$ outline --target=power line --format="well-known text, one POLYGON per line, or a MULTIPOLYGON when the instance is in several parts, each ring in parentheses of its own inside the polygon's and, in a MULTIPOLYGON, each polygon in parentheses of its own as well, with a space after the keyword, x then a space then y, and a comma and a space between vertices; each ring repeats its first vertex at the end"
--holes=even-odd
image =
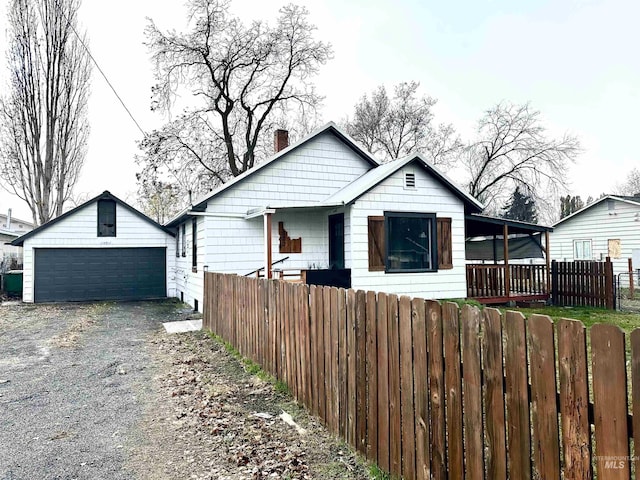
POLYGON ((55 5, 59 13, 66 19, 69 26, 82 46, 85 50, 92 61, 116 97, 131 119, 143 135, 146 138, 147 134, 142 128, 135 118, 106 75, 79 34, 76 30, 70 19, 60 7, 56 0, 55 5))

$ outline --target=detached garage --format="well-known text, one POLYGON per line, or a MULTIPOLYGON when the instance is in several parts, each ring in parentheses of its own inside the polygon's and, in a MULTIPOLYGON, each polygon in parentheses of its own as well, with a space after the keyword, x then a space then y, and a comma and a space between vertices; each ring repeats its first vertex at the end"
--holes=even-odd
POLYGON ((23 246, 24 258, 24 273, 23 302, 52 302, 106 300, 140 300, 166 297, 168 293, 167 267, 173 259, 175 242, 173 233, 111 194, 106 192, 15 240, 12 245, 23 246))

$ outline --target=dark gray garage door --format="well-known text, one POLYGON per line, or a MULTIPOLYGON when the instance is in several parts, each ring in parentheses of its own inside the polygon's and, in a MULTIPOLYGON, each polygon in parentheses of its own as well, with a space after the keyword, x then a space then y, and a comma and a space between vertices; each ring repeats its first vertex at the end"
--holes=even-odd
POLYGON ((104 300, 136 300, 166 297, 166 248, 98 248, 92 249, 35 249, 34 288, 34 302, 71 301, 104 300))

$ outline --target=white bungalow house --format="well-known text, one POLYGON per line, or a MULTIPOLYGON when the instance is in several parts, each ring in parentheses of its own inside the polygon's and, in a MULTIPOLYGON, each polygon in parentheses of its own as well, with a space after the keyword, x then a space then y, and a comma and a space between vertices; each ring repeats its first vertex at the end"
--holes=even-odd
MULTIPOLYGON (((466 298, 465 253, 465 214, 479 213, 483 207, 418 154, 381 165, 334 124, 329 123, 304 139, 277 152, 273 157, 216 189, 179 214, 164 226, 177 230, 175 249, 175 266, 168 276, 173 279, 177 296, 198 309, 203 301, 203 270, 244 275, 278 275, 278 270, 309 270, 308 275, 334 275, 332 283, 349 287, 431 298, 466 298)), ((286 132, 277 131, 276 145, 281 144, 286 132)))
POLYGON ((628 271, 628 260, 632 257, 634 270, 640 269, 640 196, 625 196, 607 195, 557 222, 551 235, 551 258, 560 261, 589 260, 603 260, 607 257, 611 258, 615 275, 628 271))

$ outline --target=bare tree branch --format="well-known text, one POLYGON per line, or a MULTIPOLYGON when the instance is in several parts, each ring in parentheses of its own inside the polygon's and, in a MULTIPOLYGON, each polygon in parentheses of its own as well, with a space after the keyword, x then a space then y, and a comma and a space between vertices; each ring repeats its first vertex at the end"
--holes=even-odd
POLYGON ((163 32, 151 21, 146 30, 147 44, 152 54, 157 82, 153 89, 153 107, 169 113, 177 95, 189 91, 196 102, 196 107, 185 112, 177 122, 172 122, 141 143, 145 154, 138 160, 145 170, 148 165, 163 164, 170 170, 177 170, 170 165, 175 161, 184 167, 188 162, 205 182, 204 189, 211 188, 212 184, 240 174, 254 166, 257 158, 266 154, 277 116, 284 111, 293 117, 301 111, 313 115, 322 98, 316 94, 310 79, 332 56, 330 45, 314 39, 315 26, 309 23, 307 9, 290 4, 282 8, 276 25, 271 26, 259 21, 246 25, 228 12, 228 3, 222 0, 190 0, 188 5, 190 22, 189 31, 184 33, 163 32), (151 155, 172 155, 180 152, 179 156, 153 159, 151 155), (196 128, 197 135, 189 131, 188 126, 196 128))
POLYGON ((478 125, 478 140, 467 147, 462 162, 467 172, 469 193, 484 203, 489 209, 497 212, 516 187, 532 196, 541 214, 555 215, 555 200, 560 192, 567 189, 567 166, 573 162, 580 152, 580 144, 577 138, 567 134, 559 138, 549 138, 540 120, 540 112, 532 109, 529 104, 519 105, 501 103, 486 112, 478 125))
POLYGON ((352 137, 358 141, 372 154, 381 156, 385 160, 393 160, 414 153, 422 153, 428 157, 434 165, 449 167, 462 148, 462 144, 452 125, 441 124, 434 127, 432 109, 436 102, 432 97, 418 96, 419 82, 405 82, 394 86, 394 97, 390 99, 384 86, 378 87, 369 97, 365 94, 356 105, 353 119, 345 121, 347 130, 352 137))
POLYGON ((77 35, 77 14, 80 4, 79 0, 12 0, 9 10, 9 44, 7 54, 9 69, 9 85, 0 101, 0 132, 3 140, 0 146, 0 176, 3 187, 28 203, 35 224, 42 224, 63 212, 65 202, 69 200, 84 161, 89 130, 87 119, 87 106, 91 69, 88 55, 77 35))

